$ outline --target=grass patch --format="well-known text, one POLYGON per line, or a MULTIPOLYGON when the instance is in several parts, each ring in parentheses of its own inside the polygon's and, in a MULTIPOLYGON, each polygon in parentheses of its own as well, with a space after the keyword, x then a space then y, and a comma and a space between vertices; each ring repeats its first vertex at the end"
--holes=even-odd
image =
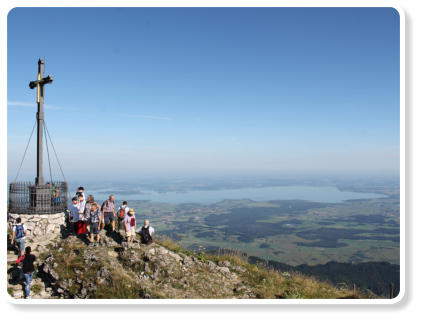
POLYGON ((42 288, 41 287, 40 285, 36 284, 34 284, 31 288, 31 290, 35 295, 40 293, 42 288))
POLYGON ((180 245, 179 245, 172 240, 172 239, 167 236, 163 236, 156 239, 156 243, 166 248, 167 249, 177 253, 182 252, 183 250, 180 245))
POLYGON ((97 290, 93 294, 91 298, 102 299, 136 299, 141 297, 142 292, 139 287, 137 287, 135 283, 127 273, 123 270, 113 270, 112 275, 112 281, 109 283, 97 283, 97 290))

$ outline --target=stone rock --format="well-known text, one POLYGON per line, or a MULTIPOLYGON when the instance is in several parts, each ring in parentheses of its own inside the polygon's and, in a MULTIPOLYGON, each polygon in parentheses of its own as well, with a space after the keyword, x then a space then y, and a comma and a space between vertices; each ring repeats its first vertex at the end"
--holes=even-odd
POLYGON ((217 270, 225 274, 230 273, 230 270, 226 267, 217 267, 217 270))
POLYGON ((228 261, 224 260, 225 261, 219 261, 218 264, 219 266, 224 267, 230 267, 231 265, 232 264, 228 261))

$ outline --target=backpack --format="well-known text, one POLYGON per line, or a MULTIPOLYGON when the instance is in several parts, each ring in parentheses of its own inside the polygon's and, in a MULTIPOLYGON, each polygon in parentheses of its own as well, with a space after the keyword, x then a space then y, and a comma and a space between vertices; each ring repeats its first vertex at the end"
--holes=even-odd
POLYGON ((123 218, 125 214, 125 208, 121 208, 119 212, 119 216, 117 216, 121 219, 123 219, 123 218))
POLYGON ((141 235, 141 242, 145 244, 148 244, 152 242, 152 238, 149 232, 149 228, 145 228, 144 225, 141 230, 140 237, 141 235))
POLYGON ((136 225, 135 217, 131 217, 130 226, 133 227, 136 225))
POLYGON ((24 229, 23 224, 19 224, 21 225, 16 225, 16 233, 15 238, 18 239, 23 238, 25 236, 24 231, 24 229))

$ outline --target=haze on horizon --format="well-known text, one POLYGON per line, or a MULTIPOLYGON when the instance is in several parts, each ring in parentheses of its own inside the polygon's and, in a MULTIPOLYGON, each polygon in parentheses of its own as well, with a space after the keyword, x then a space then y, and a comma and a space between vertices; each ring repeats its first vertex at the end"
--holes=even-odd
MULTIPOLYGON (((68 180, 82 179, 121 180, 145 176, 268 175, 294 174, 399 175, 400 144, 399 129, 400 102, 399 89, 399 15, 393 8, 15 8, 8 15, 8 181, 14 179, 35 119, 36 108, 35 91, 28 89, 28 83, 36 77, 38 57, 46 57, 46 74, 53 74, 54 82, 46 88, 45 99, 46 122, 68 180), (36 23, 42 30, 42 42, 30 31, 36 23)), ((20 175, 21 179, 33 179, 35 175, 36 140, 34 136, 20 175)), ((59 169, 53 160, 54 177, 60 178, 59 169)))

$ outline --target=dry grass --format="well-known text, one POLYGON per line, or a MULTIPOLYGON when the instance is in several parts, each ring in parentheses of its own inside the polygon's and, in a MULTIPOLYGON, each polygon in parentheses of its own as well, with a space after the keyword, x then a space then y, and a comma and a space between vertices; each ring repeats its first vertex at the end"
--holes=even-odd
POLYGON ((135 283, 131 277, 126 270, 118 269, 114 269, 112 272, 112 281, 105 283, 97 283, 97 289, 93 294, 92 298, 103 299, 135 299, 140 298, 140 288, 136 287, 135 283))
POLYGON ((156 238, 155 242, 160 245, 174 252, 178 253, 184 251, 179 245, 170 238, 166 236, 161 236, 163 237, 156 238))

